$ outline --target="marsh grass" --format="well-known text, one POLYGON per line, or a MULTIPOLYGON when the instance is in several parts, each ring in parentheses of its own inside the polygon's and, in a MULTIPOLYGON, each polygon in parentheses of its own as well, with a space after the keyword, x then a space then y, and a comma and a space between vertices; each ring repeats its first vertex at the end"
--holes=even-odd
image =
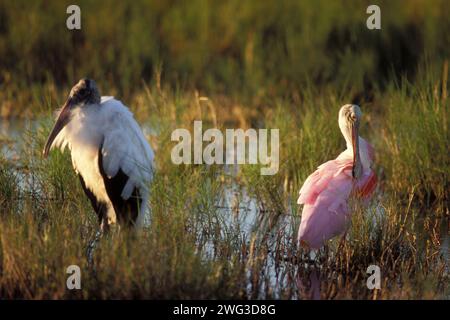
POLYGON ((101 88, 110 94, 124 96, 128 102, 134 94, 139 94, 141 80, 156 83, 154 75, 162 71, 164 81, 171 84, 173 92, 179 88, 239 95, 241 100, 260 102, 252 104, 256 108, 267 97, 296 97, 296 91, 312 83, 344 90, 351 84, 353 94, 370 91, 371 87, 383 88, 406 74, 411 79, 421 79, 417 66, 429 59, 439 65, 449 56, 449 21, 446 0, 413 1, 380 1, 379 5, 383 8, 383 32, 374 32, 366 28, 368 2, 364 0, 351 2, 341 0, 331 3, 327 0, 297 2, 288 0, 276 2, 231 0, 224 2, 197 0, 188 3, 173 3, 156 0, 125 2, 109 6, 101 2, 79 1, 83 14, 82 29, 69 33, 65 25, 66 9, 70 1, 52 2, 37 0, 31 5, 26 1, 0 1, 0 113, 2 117, 15 116, 33 116, 37 110, 46 111, 45 100, 59 96, 59 102, 77 79, 86 76, 101 80, 101 88))
POLYGON ((373 200, 365 206, 355 200, 352 225, 342 246, 337 238, 313 255, 297 247, 296 236, 301 210, 296 203, 297 193, 306 177, 321 163, 338 155, 345 147, 336 122, 339 105, 350 97, 328 89, 319 94, 308 88, 298 102, 286 99, 267 100, 265 107, 249 113, 252 107, 213 97, 202 97, 196 92, 173 91, 157 85, 143 85, 142 91, 130 102, 140 121, 152 128, 149 139, 156 152, 156 173, 150 190, 151 223, 138 235, 122 230, 116 234, 104 236, 95 250, 92 266, 87 263, 86 250, 97 229, 97 220, 71 167, 70 154, 54 151, 46 161, 41 158, 41 151, 52 122, 51 116, 43 118, 37 127, 25 133, 18 142, 20 159, 13 161, 2 155, 0 177, 0 297, 33 299, 142 298, 277 298, 286 299, 311 298, 314 284, 322 298, 396 299, 411 298, 443 298, 449 295, 448 263, 441 247, 448 230, 449 165, 448 161, 448 99, 435 91, 436 84, 443 87, 439 78, 415 87, 405 82, 377 95, 375 102, 361 106, 364 113, 362 134, 377 150, 375 169, 379 176, 380 183, 373 200), (170 159, 172 129, 181 128, 192 130, 192 120, 203 120, 204 127, 230 128, 229 116, 232 112, 241 116, 236 126, 249 126, 259 119, 259 127, 280 129, 280 170, 276 176, 260 176, 259 165, 243 165, 237 171, 227 166, 173 165, 170 159), (80 266, 82 273, 82 291, 66 290, 66 268, 73 264, 80 266), (382 290, 371 291, 366 288, 367 266, 377 264, 382 272, 382 290))
POLYGON ((0 2, 0 117, 36 118, 37 125, 21 133, 15 144, 10 137, 0 136, 0 298, 54 299, 121 298, 357 298, 362 299, 449 298, 448 252, 450 184, 448 98, 449 19, 446 1, 382 1, 382 33, 365 28, 367 1, 247 1, 233 0, 224 2, 197 0, 188 2, 136 1, 105 5, 101 2, 80 1, 83 17, 82 30, 67 32, 62 17, 69 2, 29 1, 0 2), (40 154, 53 121, 51 114, 65 99, 74 82, 85 75, 97 80, 102 93, 119 97, 131 107, 156 152, 156 173, 150 191, 151 222, 138 237, 125 230, 100 240, 93 257, 93 265, 87 265, 86 250, 98 229, 98 222, 72 168, 69 154, 54 151, 45 162, 40 154), (337 156, 345 147, 336 120, 340 105, 351 102, 361 104, 364 115, 360 134, 376 147, 375 169, 380 181, 375 197, 366 207, 355 201, 351 228, 341 248, 339 239, 334 240, 313 255, 297 247, 296 238, 301 211, 296 202, 299 190, 306 177, 320 164, 337 156), (280 168, 276 176, 261 176, 259 165, 227 166, 175 165, 170 161, 172 131, 178 127, 192 130, 193 120, 202 120, 204 128, 280 128, 280 168), (65 269, 75 263, 82 269, 82 291, 67 291, 65 269), (367 266, 377 264, 382 271, 382 290, 367 290, 367 266), (17 157, 3 151, 15 147, 17 157))

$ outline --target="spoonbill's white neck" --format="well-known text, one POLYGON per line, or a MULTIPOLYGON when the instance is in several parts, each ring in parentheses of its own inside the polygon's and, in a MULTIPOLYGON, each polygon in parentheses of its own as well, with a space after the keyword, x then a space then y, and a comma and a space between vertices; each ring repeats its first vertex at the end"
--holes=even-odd
POLYGON ((347 149, 352 151, 353 157, 353 169, 352 174, 355 179, 357 179, 361 176, 362 169, 359 150, 359 127, 360 119, 362 115, 360 108, 357 105, 347 104, 340 108, 338 121, 340 129, 346 141, 347 149))

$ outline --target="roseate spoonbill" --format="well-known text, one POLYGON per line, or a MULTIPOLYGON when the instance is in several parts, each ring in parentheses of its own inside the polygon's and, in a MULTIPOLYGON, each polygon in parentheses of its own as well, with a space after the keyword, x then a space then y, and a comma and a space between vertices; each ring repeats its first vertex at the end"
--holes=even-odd
POLYGON ((125 105, 112 97, 101 97, 94 80, 82 79, 71 89, 68 99, 60 110, 59 115, 44 147, 43 154, 46 159, 50 150, 55 147, 60 148, 63 152, 66 146, 70 149, 73 167, 79 178, 83 189, 98 216, 101 230, 105 230, 119 222, 119 225, 141 227, 143 224, 149 190, 148 189, 152 176, 154 154, 132 114, 125 105))
POLYGON ((298 240, 302 246, 314 249, 322 247, 326 241, 344 232, 350 219, 351 213, 348 206, 349 197, 356 196, 368 199, 376 188, 377 178, 370 166, 373 160, 374 150, 370 144, 358 135, 360 121, 362 114, 358 105, 346 104, 339 111, 338 124, 347 144, 347 149, 339 155, 336 159, 326 162, 318 167, 318 169, 307 178, 300 191, 297 203, 304 205, 298 235, 298 240))

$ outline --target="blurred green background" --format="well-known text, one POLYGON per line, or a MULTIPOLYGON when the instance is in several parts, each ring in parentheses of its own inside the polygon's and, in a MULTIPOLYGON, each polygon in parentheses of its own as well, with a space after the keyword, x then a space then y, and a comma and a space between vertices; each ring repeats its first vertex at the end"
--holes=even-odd
MULTIPOLYGON (((432 68, 442 71, 442 61, 450 55, 450 13, 448 0, 383 1, 243 1, 239 0, 219 1, 198 0, 182 1, 75 1, 81 8, 82 30, 69 31, 66 27, 66 8, 74 1, 14 1, 0 0, 0 86, 3 91, 10 89, 10 94, 36 85, 52 83, 58 88, 70 87, 82 76, 91 77, 102 83, 102 88, 116 91, 119 95, 126 96, 141 88, 143 82, 155 81, 155 74, 160 74, 162 83, 177 89, 194 89, 223 94, 238 94, 244 96, 288 96, 309 83, 317 87, 332 86, 338 90, 357 92, 374 88, 383 90, 390 82, 405 77, 413 83, 421 74, 421 69, 432 68), (371 3, 381 6, 381 30, 366 29, 367 8, 371 3)), ((10 98, 4 92, 0 98, 10 98)))
POLYGON ((448 263, 450 184, 448 70, 450 43, 450 0, 382 1, 248 1, 75 1, 81 7, 81 31, 71 31, 66 28, 66 9, 73 1, 0 1, 0 297, 33 299, 84 298, 197 298, 268 298, 297 299, 301 290, 298 280, 309 273, 310 263, 296 263, 302 254, 295 245, 301 210, 296 201, 300 187, 317 165, 333 158, 346 148, 336 120, 340 105, 357 101, 364 112, 360 134, 376 148, 375 170, 380 186, 369 209, 355 212, 347 243, 341 247, 339 238, 315 258, 320 268, 323 298, 350 299, 434 299, 450 297, 448 263), (85 258, 86 249, 99 226, 72 168, 68 153, 55 152, 45 161, 41 152, 53 121, 51 116, 80 77, 94 77, 103 95, 114 95, 130 107, 155 150, 157 171, 151 192, 152 224, 142 237, 105 238, 96 251, 96 268, 91 269, 85 258), (178 128, 192 128, 193 120, 203 120, 203 128, 276 128, 280 130, 280 171, 274 176, 260 176, 260 165, 241 166, 237 173, 221 166, 177 166, 171 161, 172 131, 178 128), (83 268, 83 289, 75 294, 65 289, 66 266, 75 262, 83 268), (366 266, 376 263, 383 271, 382 291, 366 289, 366 266), (367 8, 371 3, 381 6, 381 30, 366 29, 367 8))

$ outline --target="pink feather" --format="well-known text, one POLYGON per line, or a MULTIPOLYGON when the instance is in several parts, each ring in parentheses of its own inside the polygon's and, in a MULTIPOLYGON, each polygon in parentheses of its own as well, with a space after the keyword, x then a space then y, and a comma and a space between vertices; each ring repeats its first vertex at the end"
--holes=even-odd
MULTIPOLYGON (((352 176, 352 172, 353 160, 349 153, 344 152, 337 158, 327 162, 318 167, 318 169, 307 178, 300 191, 298 200, 298 204, 304 204, 298 236, 300 243, 314 249, 320 248, 328 240, 344 232, 351 217, 348 205, 348 200, 351 195, 359 196, 366 199, 370 197, 375 189, 377 181, 376 176, 370 167, 366 169, 361 177, 356 181, 352 176)), ((366 159, 373 160, 373 148, 365 141, 361 139, 361 148, 360 152, 366 152, 366 159)))

